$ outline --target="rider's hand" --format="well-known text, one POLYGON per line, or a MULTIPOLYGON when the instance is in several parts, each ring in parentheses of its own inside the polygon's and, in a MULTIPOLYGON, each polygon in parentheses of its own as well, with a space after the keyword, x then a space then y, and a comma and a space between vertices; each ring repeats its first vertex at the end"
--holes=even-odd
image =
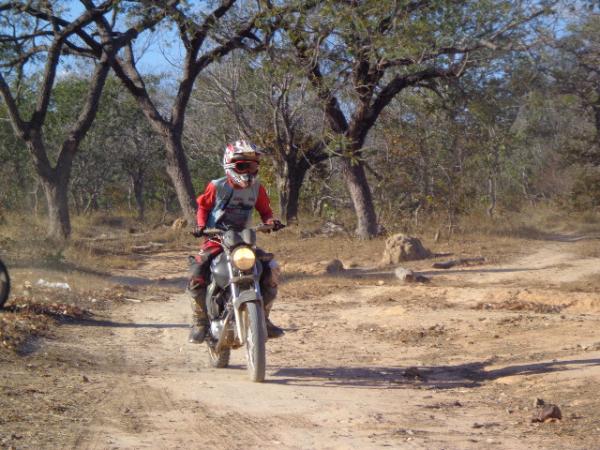
POLYGON ((192 235, 197 238, 202 237, 204 233, 204 231, 206 227, 204 226, 195 226, 192 232, 192 235))
POLYGON ((271 218, 273 219, 266 220, 268 221, 266 223, 273 226, 273 231, 277 231, 280 230, 286 226, 282 224, 280 220, 271 218))

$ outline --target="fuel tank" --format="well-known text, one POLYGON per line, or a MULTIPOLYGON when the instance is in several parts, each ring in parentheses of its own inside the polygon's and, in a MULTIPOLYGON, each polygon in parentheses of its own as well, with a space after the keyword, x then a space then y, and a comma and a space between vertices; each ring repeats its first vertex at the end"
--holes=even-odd
POLYGON ((211 263, 211 270, 213 278, 217 285, 221 288, 225 288, 229 281, 229 274, 227 264, 227 259, 224 252, 216 256, 211 263))

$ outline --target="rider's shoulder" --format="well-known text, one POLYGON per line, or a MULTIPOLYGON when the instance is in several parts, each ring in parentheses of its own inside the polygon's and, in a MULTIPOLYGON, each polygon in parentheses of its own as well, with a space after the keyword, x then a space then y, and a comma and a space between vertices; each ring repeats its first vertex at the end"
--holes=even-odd
POLYGON ((210 183, 217 187, 221 187, 222 186, 227 185, 227 177, 225 176, 220 178, 211 180, 211 182, 210 183))

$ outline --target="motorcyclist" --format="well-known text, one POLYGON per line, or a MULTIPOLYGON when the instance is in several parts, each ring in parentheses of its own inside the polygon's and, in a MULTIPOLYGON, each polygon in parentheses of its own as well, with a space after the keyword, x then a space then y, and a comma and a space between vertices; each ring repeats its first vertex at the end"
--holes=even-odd
MULTIPOLYGON (((255 145, 245 140, 239 140, 226 146, 223 158, 225 176, 210 182, 202 195, 197 198, 197 225, 192 233, 199 238, 205 228, 227 228, 242 229, 249 226, 254 208, 258 211, 263 223, 274 225, 274 229, 282 228, 281 221, 274 219, 267 191, 257 180, 261 153, 255 145)), ((210 275, 210 263, 222 250, 221 245, 206 239, 190 268, 190 278, 187 290, 192 299, 193 320, 189 336, 189 343, 200 343, 204 341, 208 321, 205 302, 206 290, 210 275)), ((284 335, 283 330, 272 323, 268 318, 276 295, 279 270, 275 261, 266 257, 266 253, 257 249, 258 258, 263 260, 263 271, 260 282, 264 305, 268 338, 275 338, 284 335)))

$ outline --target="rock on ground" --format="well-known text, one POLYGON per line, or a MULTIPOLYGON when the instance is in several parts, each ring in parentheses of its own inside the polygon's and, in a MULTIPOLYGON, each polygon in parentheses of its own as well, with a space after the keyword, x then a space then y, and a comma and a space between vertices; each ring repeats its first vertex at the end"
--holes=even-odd
POLYGON ((342 262, 338 259, 333 259, 333 260, 327 263, 325 267, 325 272, 329 274, 334 274, 342 272, 345 270, 342 262))
POLYGON ((539 409, 534 415, 531 422, 544 422, 556 420, 562 420, 562 413, 560 409, 557 405, 552 404, 548 404, 539 409))
POLYGON ((345 270, 343 263, 338 259, 333 259, 331 260, 325 260, 307 264, 296 265, 289 263, 284 265, 283 270, 284 273, 298 272, 299 273, 305 273, 313 275, 334 275, 343 273, 345 270))
POLYGON ((432 256, 432 252, 425 248, 419 239, 401 233, 392 236, 387 239, 383 256, 381 261, 381 265, 388 265, 397 264, 403 261, 407 261, 424 259, 432 256))
POLYGON ((424 276, 409 269, 401 268, 403 267, 397 267, 394 272, 395 276, 400 280, 407 283, 414 282, 420 282, 425 283, 430 281, 430 279, 424 276))
POLYGON ((346 231, 343 226, 340 225, 333 222, 326 222, 320 229, 320 233, 326 236, 347 235, 348 235, 347 229, 346 231))

